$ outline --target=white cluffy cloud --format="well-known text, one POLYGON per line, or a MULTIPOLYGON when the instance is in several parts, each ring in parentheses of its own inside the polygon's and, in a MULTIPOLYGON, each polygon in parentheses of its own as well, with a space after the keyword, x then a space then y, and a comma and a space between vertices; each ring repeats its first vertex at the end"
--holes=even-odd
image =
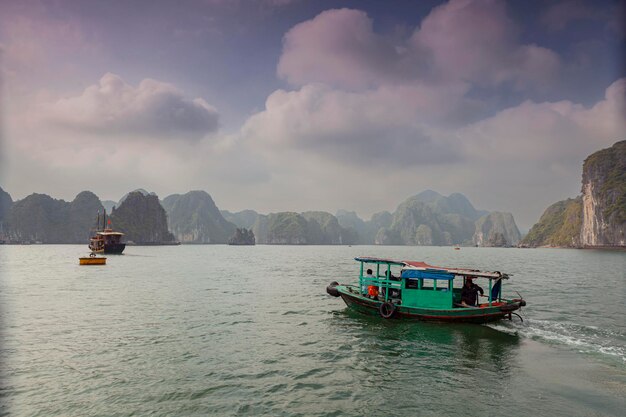
POLYGON ((107 135, 145 136, 155 138, 178 139, 199 139, 218 130, 219 116, 217 110, 201 98, 189 99, 182 92, 172 85, 151 79, 143 79, 136 88, 128 84, 118 75, 107 73, 100 79, 98 84, 89 86, 79 95, 60 99, 50 103, 44 103, 41 107, 43 121, 67 129, 107 135))

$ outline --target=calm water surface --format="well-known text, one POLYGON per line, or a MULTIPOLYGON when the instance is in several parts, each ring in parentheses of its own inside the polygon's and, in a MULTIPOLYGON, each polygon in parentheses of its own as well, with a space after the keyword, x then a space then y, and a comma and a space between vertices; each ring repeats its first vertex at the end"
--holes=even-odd
POLYGON ((220 246, 128 247, 124 256, 109 256, 107 266, 79 266, 77 257, 85 255, 85 246, 0 246, 0 415, 31 416, 166 416, 243 415, 306 416, 552 415, 559 416, 622 415, 626 405, 626 252, 465 248, 459 251, 439 247, 220 246), (329 281, 355 282, 359 268, 353 258, 360 255, 422 260, 435 264, 505 271, 514 275, 504 289, 505 296, 519 291, 529 302, 522 312, 525 322, 513 321, 488 326, 439 324, 382 320, 349 312, 341 300, 324 294, 329 281))

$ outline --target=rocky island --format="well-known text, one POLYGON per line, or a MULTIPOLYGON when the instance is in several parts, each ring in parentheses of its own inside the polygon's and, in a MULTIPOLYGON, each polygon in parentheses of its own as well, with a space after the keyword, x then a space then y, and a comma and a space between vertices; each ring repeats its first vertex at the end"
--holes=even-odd
POLYGON ((69 202, 58 200, 44 194, 33 193, 21 200, 11 202, 9 197, 4 196, 2 227, 5 240, 12 243, 47 243, 51 244, 68 243, 85 243, 89 241, 90 231, 96 224, 97 213, 103 211, 102 205, 96 195, 88 191, 83 191, 77 195, 73 201, 69 202))
POLYGON ((237 228, 235 234, 229 239, 228 244, 231 245, 255 245, 255 237, 253 231, 248 229, 242 228, 237 228))
POLYGON ((523 246, 536 247, 542 246, 561 247, 589 247, 598 248, 602 247, 621 248, 626 247, 626 141, 619 141, 611 147, 594 153, 584 160, 582 176, 582 194, 575 198, 557 202, 546 209, 538 223, 534 225, 521 243, 523 246))
POLYGON ((182 195, 174 194, 165 198, 162 203, 167 213, 169 228, 178 240, 184 243, 204 244, 227 243, 229 239, 235 233, 236 225, 224 219, 211 196, 206 191, 194 190, 182 195))
POLYGON ((123 200, 119 207, 113 209, 110 218, 114 229, 125 234, 125 239, 129 242, 140 245, 168 245, 177 244, 173 234, 168 230, 167 221, 167 216, 156 195, 152 194, 145 194, 139 191, 135 191, 128 194, 123 200))
MULTIPOLYGON (((127 194, 117 203, 106 199, 107 207, 111 207, 111 220, 113 228, 126 234, 126 240, 135 244, 154 245, 183 243, 188 244, 227 244, 333 245, 371 244, 388 245, 447 245, 510 246, 518 243, 520 236, 511 213, 491 212, 475 209, 466 197, 458 193, 445 196, 430 190, 417 194, 400 203, 393 213, 386 211, 373 214, 370 220, 363 220, 354 212, 339 210, 336 215, 324 211, 284 212, 261 214, 249 209, 238 212, 220 211, 208 192, 199 190, 170 195, 160 201, 155 193, 138 189, 127 194)), ((8 193, 0 193, 0 230, 5 237, 0 237, 13 243, 88 243, 90 229, 94 227, 97 214, 103 211, 103 202, 92 192, 86 191, 81 193, 70 203, 42 194, 34 194, 14 203, 8 193)))

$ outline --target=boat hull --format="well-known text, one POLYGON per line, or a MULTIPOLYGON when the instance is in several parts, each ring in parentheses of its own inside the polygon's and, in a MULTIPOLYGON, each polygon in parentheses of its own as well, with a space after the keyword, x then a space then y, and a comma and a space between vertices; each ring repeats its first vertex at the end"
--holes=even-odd
POLYGON ((124 243, 108 243, 110 244, 105 244, 104 249, 104 253, 107 254, 122 254, 125 248, 126 244, 124 243))
POLYGON ((98 247, 97 245, 90 243, 88 247, 91 251, 95 253, 114 254, 122 254, 125 248, 126 244, 124 243, 106 243, 102 249, 102 246, 98 247))
MULTIPOLYGON (((475 308, 431 309, 413 307, 409 307, 398 305, 395 313, 393 317, 400 319, 421 320, 451 322, 478 323, 486 323, 498 321, 509 316, 514 311, 520 308, 520 303, 508 303, 504 306, 498 306, 475 308)), ((362 313, 373 315, 380 315, 379 309, 383 301, 368 298, 360 295, 358 291, 352 292, 345 286, 336 286, 339 295, 349 308, 362 313)))

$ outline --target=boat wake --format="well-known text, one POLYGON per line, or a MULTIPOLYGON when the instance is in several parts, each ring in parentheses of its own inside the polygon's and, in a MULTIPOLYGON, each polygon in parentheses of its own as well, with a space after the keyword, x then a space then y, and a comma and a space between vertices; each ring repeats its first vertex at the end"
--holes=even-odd
POLYGON ((543 320, 525 319, 524 323, 503 321, 499 323, 491 324, 489 326, 500 331, 515 334, 545 343, 565 346, 586 354, 606 356, 626 364, 626 340, 625 335, 599 327, 543 320))

